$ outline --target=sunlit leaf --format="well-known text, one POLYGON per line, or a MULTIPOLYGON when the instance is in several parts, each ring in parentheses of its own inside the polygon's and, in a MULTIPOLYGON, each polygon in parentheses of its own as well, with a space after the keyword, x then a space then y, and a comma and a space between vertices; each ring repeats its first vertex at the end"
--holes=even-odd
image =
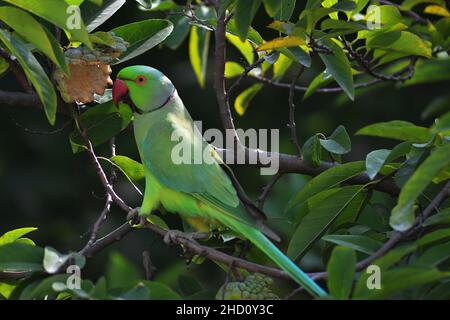
POLYGON ((281 48, 293 47, 303 45, 307 44, 306 43, 304 39, 294 36, 287 36, 285 37, 275 38, 275 39, 268 41, 256 48, 257 51, 264 51, 273 50, 281 48))
POLYGON ((235 104, 234 104, 236 112, 240 115, 243 116, 248 107, 251 101, 256 95, 263 87, 263 84, 258 83, 253 85, 245 90, 239 94, 235 101, 235 104))

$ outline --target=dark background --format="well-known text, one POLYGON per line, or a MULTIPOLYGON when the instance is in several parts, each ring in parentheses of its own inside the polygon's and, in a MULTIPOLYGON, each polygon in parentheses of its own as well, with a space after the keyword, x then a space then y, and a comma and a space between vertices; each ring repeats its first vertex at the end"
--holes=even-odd
MULTIPOLYGON (((40 245, 49 245, 62 252, 80 250, 88 239, 89 229, 103 208, 104 200, 104 190, 86 153, 73 155, 68 140, 69 128, 58 134, 50 135, 30 134, 21 127, 41 131, 50 131, 54 129, 49 126, 42 111, 30 108, 0 106, 0 208, 1 213, 0 234, 18 227, 33 226, 40 228, 29 236, 40 245)), ((300 104, 301 95, 295 96, 298 103, 296 120, 301 144, 310 136, 319 132, 329 135, 340 124, 344 125, 352 137, 352 152, 344 157, 345 161, 363 159, 368 152, 377 148, 390 148, 392 142, 384 140, 358 136, 353 137, 353 133, 367 124, 397 119, 410 121, 416 124, 429 125, 420 118, 420 114, 434 96, 445 91, 445 84, 434 84, 400 88, 388 83, 358 96, 353 104, 340 94, 316 94, 300 104)), ((208 75, 205 89, 200 89, 189 62, 187 40, 176 52, 166 48, 156 48, 137 58, 113 68, 113 78, 120 69, 128 65, 145 64, 159 69, 172 80, 194 119, 203 121, 203 127, 221 128, 216 99, 212 88, 213 44, 212 40, 209 57, 208 75)), ((187 266, 183 260, 178 258, 179 250, 167 247, 147 232, 138 230, 89 261, 84 275, 94 280, 105 271, 110 251, 119 251, 136 264, 137 270, 141 272, 141 254, 143 250, 150 250, 154 264, 158 269, 158 279, 172 285, 178 274, 188 268, 198 276, 202 275, 207 283, 211 285, 223 282, 224 274, 215 273, 219 277, 207 276, 217 268, 211 268, 211 261, 199 266, 193 265, 187 266)), ((236 126, 242 128, 279 128, 282 136, 281 152, 295 152, 289 141, 288 118, 288 90, 268 87, 256 97, 243 117, 235 116, 236 126)), ((288 175, 280 181, 266 203, 266 210, 270 212, 282 211, 290 196, 297 190, 305 179, 299 175, 288 175)), ((128 1, 115 16, 98 29, 106 31, 122 24, 162 15, 145 13, 137 9, 134 1, 128 1)), ((259 170, 236 168, 237 175, 249 194, 255 199, 268 177, 259 176, 259 170)), ((130 131, 124 131, 117 139, 117 153, 138 159, 133 137, 130 131)), ((139 205, 139 198, 121 177, 117 185, 118 192, 133 206, 139 205)), ((277 36, 265 27, 270 21, 261 8, 255 25, 265 39, 277 36)), ((114 207, 101 234, 124 222, 124 213, 114 207)), ((323 70, 322 64, 315 58, 313 65, 301 78, 300 85, 307 85, 317 73, 323 70)), ((11 74, 0 79, 0 90, 19 91, 20 87, 11 74)), ((309 259, 303 264, 308 270, 321 269, 320 259, 309 259)), ((240 58, 230 45, 229 59, 240 62, 240 58)), ((172 227, 180 227, 179 220, 171 216, 168 220, 172 227)), ((98 155, 108 155, 107 145, 97 149, 98 155)), ((55 128, 59 127, 68 120, 60 115, 55 128)), ((241 87, 241 91, 252 82, 248 80, 241 87)), ((285 81, 291 81, 289 72, 285 77, 285 81)))

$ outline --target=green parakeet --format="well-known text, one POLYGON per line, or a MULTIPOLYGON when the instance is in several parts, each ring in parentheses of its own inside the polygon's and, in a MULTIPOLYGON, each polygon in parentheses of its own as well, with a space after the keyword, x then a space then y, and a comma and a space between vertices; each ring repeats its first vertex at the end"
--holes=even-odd
POLYGON ((251 214, 247 213, 229 177, 222 167, 222 161, 213 148, 203 138, 184 105, 171 81, 159 71, 147 66, 131 66, 120 71, 113 87, 113 102, 117 105, 121 102, 127 103, 134 112, 134 132, 136 142, 144 168, 146 182, 144 198, 140 210, 140 216, 148 215, 162 205, 167 211, 177 213, 187 222, 199 231, 210 231, 212 227, 225 226, 249 240, 310 293, 315 296, 322 297, 327 296, 326 292, 310 278, 269 240, 264 234, 272 234, 261 223, 257 223, 251 214), (180 153, 180 140, 184 149, 180 153), (199 153, 204 159, 196 159, 199 153), (188 161, 179 161, 179 154, 183 159, 188 161))

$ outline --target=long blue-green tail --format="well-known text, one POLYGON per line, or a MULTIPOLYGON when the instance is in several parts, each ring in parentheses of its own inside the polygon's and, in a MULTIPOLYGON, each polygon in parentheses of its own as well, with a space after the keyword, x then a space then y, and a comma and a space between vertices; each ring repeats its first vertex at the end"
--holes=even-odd
POLYGON ((243 235, 262 251, 294 280, 313 296, 320 297, 326 297, 327 293, 304 272, 269 240, 264 234, 257 229, 239 222, 228 216, 221 215, 220 218, 221 222, 243 235))

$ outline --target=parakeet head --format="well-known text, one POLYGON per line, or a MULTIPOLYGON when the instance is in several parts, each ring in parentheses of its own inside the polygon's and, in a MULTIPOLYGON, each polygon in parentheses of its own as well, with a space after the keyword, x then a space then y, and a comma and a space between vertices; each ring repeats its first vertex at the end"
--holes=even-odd
POLYGON ((140 113, 147 113, 158 109, 164 106, 171 98, 175 92, 175 88, 169 79, 161 72, 153 68, 146 66, 133 66, 122 69, 118 74, 112 90, 113 101, 116 106, 122 101, 130 105, 133 111, 140 113))

